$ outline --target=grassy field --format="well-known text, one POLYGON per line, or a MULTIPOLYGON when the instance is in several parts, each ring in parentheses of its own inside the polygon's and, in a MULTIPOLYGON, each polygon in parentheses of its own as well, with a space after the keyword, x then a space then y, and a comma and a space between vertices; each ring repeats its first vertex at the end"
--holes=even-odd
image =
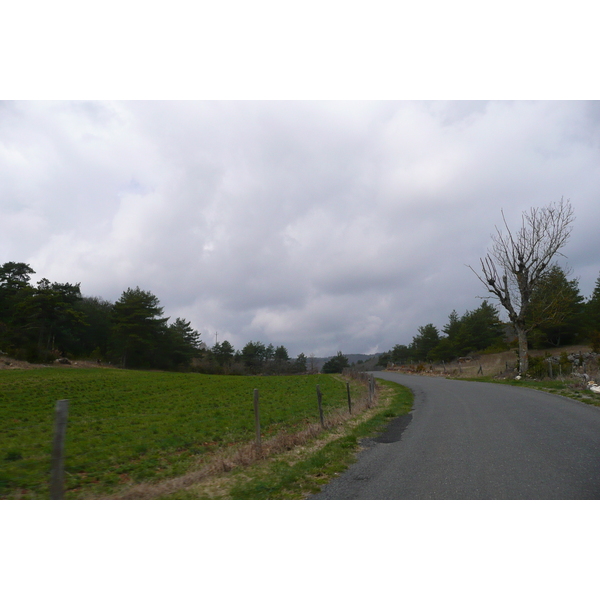
POLYGON ((0 498, 44 499, 49 497, 49 478, 54 410, 57 399, 70 399, 66 444, 66 499, 104 497, 135 482, 156 481, 184 474, 196 465, 202 457, 220 448, 250 441, 254 438, 253 388, 259 388, 262 432, 265 438, 285 432, 293 432, 319 420, 315 385, 320 384, 325 415, 347 405, 345 383, 330 375, 264 377, 214 376, 207 375, 101 369, 48 369, 0 371, 0 498))

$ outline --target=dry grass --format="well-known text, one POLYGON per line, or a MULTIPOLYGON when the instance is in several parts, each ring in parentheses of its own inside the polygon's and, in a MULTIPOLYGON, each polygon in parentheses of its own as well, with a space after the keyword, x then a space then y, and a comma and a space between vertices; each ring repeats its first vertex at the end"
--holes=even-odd
MULTIPOLYGON (((342 422, 334 429, 330 429, 314 438, 308 439, 304 443, 255 463, 248 468, 231 473, 222 473, 208 477, 197 483, 192 485, 185 490, 185 499, 218 499, 222 500, 231 498, 231 490, 237 485, 244 484, 253 480, 268 480, 270 467, 278 462, 284 461, 288 466, 292 466, 299 462, 308 460, 326 446, 332 442, 347 435, 349 429, 353 428, 372 418, 373 412, 365 410, 367 403, 362 403, 361 411, 357 414, 354 410, 351 418, 346 414, 342 422)), ((377 389, 374 401, 371 406, 380 410, 387 407, 391 404, 394 391, 385 385, 377 389)), ((318 474, 311 477, 320 485, 327 483, 327 479, 321 480, 322 474, 318 474)), ((313 492, 307 491, 301 496, 305 498, 313 492)))
MULTIPOLYGON (((289 433, 283 432, 271 438, 262 440, 260 453, 255 442, 222 448, 199 460, 196 466, 184 475, 155 483, 149 482, 132 485, 105 499, 156 499, 205 483, 203 497, 220 497, 223 493, 223 489, 229 487, 228 478, 223 476, 240 467, 247 467, 283 454, 300 459, 308 450, 307 445, 310 444, 310 452, 315 451, 327 443, 345 433, 339 426, 351 421, 356 424, 369 417, 367 402, 366 398, 352 401, 352 415, 345 409, 334 410, 324 419, 326 435, 319 423, 312 423, 300 431, 289 433)), ((377 391, 371 405, 372 407, 380 405, 379 395, 377 391)))

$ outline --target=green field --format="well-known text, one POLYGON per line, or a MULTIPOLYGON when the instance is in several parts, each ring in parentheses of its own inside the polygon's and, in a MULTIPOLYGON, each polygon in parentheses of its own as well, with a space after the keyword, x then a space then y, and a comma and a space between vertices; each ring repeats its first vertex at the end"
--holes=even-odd
POLYGON ((88 498, 113 493, 125 484, 162 479, 183 474, 193 466, 201 455, 221 447, 254 439, 253 388, 259 389, 262 434, 266 437, 285 431, 293 431, 319 419, 315 385, 320 385, 325 413, 347 404, 345 383, 332 376, 322 375, 251 377, 132 371, 107 369, 48 369, 0 371, 0 498, 44 499, 49 497, 50 458, 56 400, 70 399, 66 444, 66 498, 88 498))

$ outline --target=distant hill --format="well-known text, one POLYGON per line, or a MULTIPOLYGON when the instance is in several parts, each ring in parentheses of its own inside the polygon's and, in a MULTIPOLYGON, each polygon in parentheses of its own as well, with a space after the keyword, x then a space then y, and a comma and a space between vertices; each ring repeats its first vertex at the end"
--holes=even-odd
MULTIPOLYGON (((361 370, 376 370, 376 365, 382 353, 377 353, 375 354, 344 354, 348 359, 351 366, 354 366, 361 370)), ((315 367, 320 371, 325 363, 334 356, 330 356, 328 357, 315 357, 314 359, 315 367)), ((311 360, 309 357, 308 361, 309 365, 311 360)))

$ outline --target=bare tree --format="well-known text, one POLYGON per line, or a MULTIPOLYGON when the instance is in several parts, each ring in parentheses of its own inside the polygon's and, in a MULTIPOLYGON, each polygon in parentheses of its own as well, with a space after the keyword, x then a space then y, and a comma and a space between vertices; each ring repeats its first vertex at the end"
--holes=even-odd
POLYGON ((522 226, 516 234, 512 233, 506 221, 503 210, 502 217, 506 231, 502 231, 496 227, 496 234, 492 236, 493 245, 490 251, 481 260, 481 275, 469 266, 478 278, 499 301, 506 310, 518 336, 519 352, 519 373, 524 374, 528 368, 528 347, 527 330, 525 322, 527 309, 533 292, 555 256, 562 255, 559 251, 567 242, 571 232, 574 218, 573 210, 569 200, 561 199, 560 203, 552 203, 542 208, 533 208, 522 214, 522 226))

